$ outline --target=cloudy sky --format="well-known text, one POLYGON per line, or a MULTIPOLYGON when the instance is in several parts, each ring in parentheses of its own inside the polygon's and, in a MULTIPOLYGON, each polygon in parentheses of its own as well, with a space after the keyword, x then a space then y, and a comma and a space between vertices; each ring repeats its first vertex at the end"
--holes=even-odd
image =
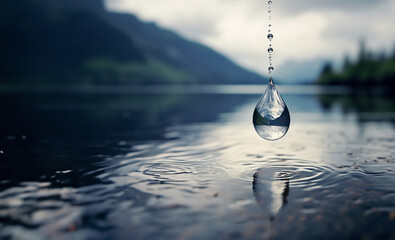
MULTIPOLYGON (((365 38, 368 48, 378 51, 385 50, 391 52, 395 45, 395 0, 272 0, 272 31, 274 35, 273 46, 275 53, 273 57, 273 62, 276 69, 274 74, 291 82, 295 79, 307 78, 319 71, 320 65, 325 59, 329 59, 340 62, 346 54, 356 56, 359 39, 365 38)), ((268 40, 266 39, 268 22, 267 0, 106 0, 107 8, 111 10, 134 13, 143 20, 156 22, 160 26, 174 30, 187 38, 201 42, 223 53, 239 64, 245 67, 263 74, 267 73, 267 50, 268 40)))

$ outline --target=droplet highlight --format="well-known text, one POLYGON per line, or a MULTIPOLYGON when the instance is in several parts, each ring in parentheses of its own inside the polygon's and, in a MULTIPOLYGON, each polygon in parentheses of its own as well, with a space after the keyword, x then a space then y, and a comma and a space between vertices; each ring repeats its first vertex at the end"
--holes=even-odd
POLYGON ((262 138, 270 141, 274 141, 279 139, 283 137, 288 131, 290 124, 290 116, 288 108, 280 95, 277 90, 271 77, 268 85, 266 90, 255 107, 253 115, 253 124, 256 131, 258 135, 262 138))
POLYGON ((271 33, 267 35, 267 37, 269 40, 273 39, 274 35, 273 37, 273 33, 272 35, 271 33))

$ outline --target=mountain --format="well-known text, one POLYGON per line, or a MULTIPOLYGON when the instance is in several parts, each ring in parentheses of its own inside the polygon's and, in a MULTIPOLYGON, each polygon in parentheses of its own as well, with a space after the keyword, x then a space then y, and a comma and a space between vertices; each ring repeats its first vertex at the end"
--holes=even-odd
POLYGON ((1 82, 5 83, 34 81, 39 82, 58 81, 67 83, 76 76, 82 76, 84 64, 98 56, 105 56, 121 63, 144 61, 143 53, 134 45, 126 35, 90 11, 79 9, 68 9, 54 1, 17 0, 19 1, 6 1, 0 9, 1 22, 0 27, 1 37, 0 52, 0 70, 1 82))
POLYGON ((0 44, 0 83, 11 84, 108 84, 191 83, 262 83, 262 77, 237 65, 224 56, 210 48, 196 42, 184 39, 176 33, 159 27, 154 23, 143 22, 131 14, 108 12, 100 0, 19 0, 0 3, 0 32, 2 36, 0 44))

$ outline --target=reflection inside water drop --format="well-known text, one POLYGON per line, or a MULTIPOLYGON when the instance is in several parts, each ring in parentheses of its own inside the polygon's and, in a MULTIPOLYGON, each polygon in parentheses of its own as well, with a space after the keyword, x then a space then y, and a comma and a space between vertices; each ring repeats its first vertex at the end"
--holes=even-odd
POLYGON ((270 78, 270 81, 265 92, 260 99, 255 108, 253 115, 253 122, 255 129, 259 136, 267 140, 273 141, 282 138, 287 132, 289 128, 290 122, 290 115, 287 107, 274 85, 272 78, 270 78))

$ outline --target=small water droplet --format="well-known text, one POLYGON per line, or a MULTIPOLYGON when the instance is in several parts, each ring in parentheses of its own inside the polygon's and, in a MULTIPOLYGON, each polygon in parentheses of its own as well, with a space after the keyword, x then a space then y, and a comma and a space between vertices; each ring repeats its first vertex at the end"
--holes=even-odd
POLYGON ((272 38, 273 40, 274 35, 273 37, 273 33, 272 35, 271 33, 267 35, 267 38, 271 40, 272 38))
POLYGON ((262 96, 254 109, 253 120, 254 127, 258 135, 264 139, 273 141, 282 138, 287 132, 289 128, 290 122, 290 115, 287 106, 278 92, 271 77, 268 85, 266 90, 262 96))
POLYGON ((271 10, 268 10, 268 13, 271 13, 271 10))
POLYGON ((272 1, 269 0, 268 3, 268 4, 272 4, 272 1))
POLYGON ((15 140, 17 138, 14 136, 8 136, 7 139, 10 140, 15 140))
POLYGON ((268 68, 269 72, 270 72, 274 70, 274 67, 273 66, 269 66, 268 68))
POLYGON ((273 25, 269 24, 269 28, 270 27, 273 25))
POLYGON ((268 52, 271 53, 273 52, 273 48, 269 47, 271 48, 268 48, 268 52))

